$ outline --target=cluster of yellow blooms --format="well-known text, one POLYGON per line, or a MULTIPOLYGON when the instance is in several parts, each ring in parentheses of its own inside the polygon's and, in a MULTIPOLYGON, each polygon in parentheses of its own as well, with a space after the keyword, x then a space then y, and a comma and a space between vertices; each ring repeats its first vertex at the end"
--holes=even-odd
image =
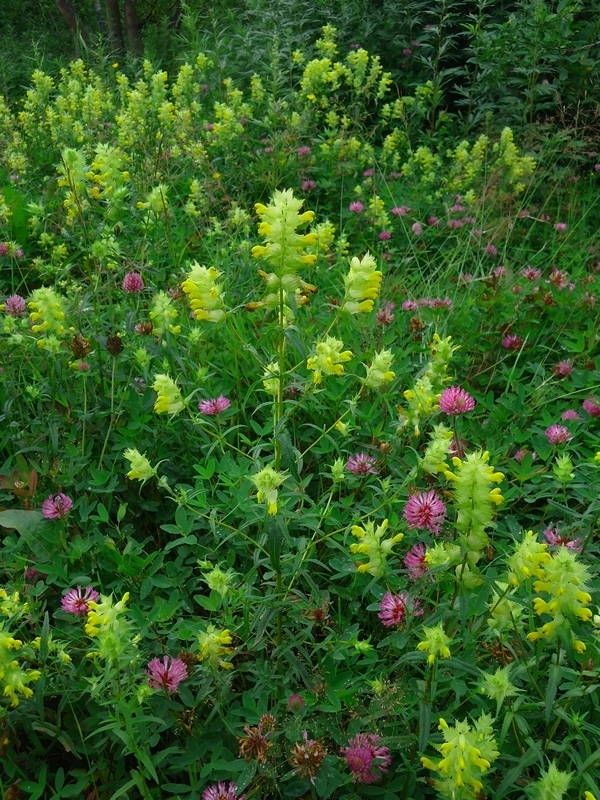
MULTIPOLYGON (((19 702, 19 695, 25 698, 32 697, 33 691, 28 684, 35 682, 41 677, 41 672, 37 670, 25 669, 16 656, 16 652, 22 649, 23 641, 13 637, 4 622, 0 621, 0 684, 3 688, 3 695, 11 699, 11 706, 17 706, 19 702)), ((8 619, 9 623, 12 617, 13 621, 25 608, 19 603, 19 593, 8 594, 4 589, 0 589, 0 614, 8 619)))

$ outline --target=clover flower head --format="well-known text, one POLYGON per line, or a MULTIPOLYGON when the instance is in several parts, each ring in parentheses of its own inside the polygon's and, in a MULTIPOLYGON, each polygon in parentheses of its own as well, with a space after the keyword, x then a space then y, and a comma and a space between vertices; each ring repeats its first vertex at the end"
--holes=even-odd
POLYGON ((581 415, 574 409, 568 409, 561 414, 561 419, 564 421, 576 421, 582 419, 581 415))
POLYGON ((388 590, 384 596, 380 604, 380 609, 378 616, 384 626, 389 627, 393 625, 400 626, 404 624, 407 614, 418 616, 422 615, 423 611, 418 600, 412 600, 407 592, 401 591, 395 595, 388 590))
POLYGON ((42 513, 45 518, 51 520, 59 519, 65 517, 70 512, 73 507, 73 501, 65 494, 61 492, 55 495, 51 495, 42 503, 42 513))
POLYGON ((27 311, 27 305, 25 299, 17 294, 8 297, 1 308, 3 308, 5 314, 16 318, 24 316, 27 311))
POLYGON ((583 401, 582 406, 585 411, 593 417, 600 418, 600 405, 595 398, 589 398, 583 401))
POLYGON ((358 573, 366 572, 376 577, 383 575, 387 562, 387 558, 395 544, 404 538, 402 533, 384 539, 383 537, 389 525, 388 519, 384 519, 376 528, 374 521, 367 521, 363 527, 356 525, 352 527, 351 532, 354 537, 358 539, 359 543, 350 545, 350 553, 367 555, 367 561, 358 565, 358 573))
POLYGON ((340 749, 353 776, 353 781, 368 784, 376 783, 388 770, 391 760, 389 750, 386 746, 378 745, 379 737, 375 734, 359 734, 348 742, 348 747, 340 749))
POLYGON ((145 286, 143 278, 138 272, 128 272, 124 277, 122 284, 122 289, 127 293, 138 293, 144 290, 145 286))
POLYGON ((346 469, 357 475, 379 474, 379 471, 374 467, 377 462, 376 458, 364 453, 357 453, 349 458, 346 464, 346 469))
POLYGON ((426 549, 424 543, 418 543, 409 550, 404 559, 404 563, 412 580, 416 580, 424 575, 428 571, 429 567, 426 558, 426 549))
POLYGON ((552 445, 567 443, 573 438, 568 428, 565 426, 557 424, 553 424, 548 427, 545 432, 545 436, 552 445))
POLYGON ((217 398, 209 399, 201 401, 198 405, 200 412, 207 415, 216 415, 221 413, 229 408, 231 404, 231 401, 223 395, 219 395, 217 398))
POLYGON ((559 530, 559 525, 549 526, 543 531, 543 535, 549 545, 559 547, 563 546, 575 552, 582 552, 581 538, 572 539, 567 535, 562 535, 559 530))
POLYGON ((394 320, 395 316, 393 312, 395 308, 395 303, 391 302, 386 302, 382 307, 378 309, 376 316, 377 324, 382 325, 389 325, 394 320))
POLYGON ((223 782, 219 782, 219 783, 208 788, 202 793, 202 800, 245 800, 245 795, 243 794, 238 796, 236 784, 232 782, 227 783, 223 782))
POLYGON ((288 698, 287 703, 287 707, 290 712, 296 713, 300 711, 304 706, 305 702, 301 695, 297 693, 292 693, 288 698))
POLYGON ((67 590, 61 601, 61 607, 65 612, 79 615, 88 613, 89 609, 89 601, 97 601, 100 596, 98 592, 90 587, 86 587, 84 591, 80 585, 75 588, 67 590))
POLYGON ((314 785, 316 774, 321 765, 324 758, 328 752, 319 740, 313 740, 308 737, 307 731, 303 731, 303 742, 295 742, 290 758, 290 762, 294 768, 294 774, 302 778, 308 778, 314 785))
POLYGON ((450 416, 457 416, 472 411, 475 407, 475 401, 473 397, 468 394, 465 390, 460 387, 453 386, 445 389, 441 395, 439 401, 439 407, 441 411, 450 416))
POLYGON ((432 489, 428 492, 418 492, 410 497, 404 509, 403 514, 408 523, 409 529, 417 529, 421 530, 426 529, 435 535, 439 534, 446 516, 446 508, 444 504, 432 489))
POLYGON ((148 682, 151 688, 158 689, 163 689, 171 693, 176 692, 180 683, 188 677, 187 666, 182 660, 165 655, 162 659, 158 658, 153 659, 148 663, 147 668, 148 682))
POLYGON ((573 371, 573 366, 571 360, 562 360, 557 363, 553 369, 554 374, 559 377, 568 377, 573 371))

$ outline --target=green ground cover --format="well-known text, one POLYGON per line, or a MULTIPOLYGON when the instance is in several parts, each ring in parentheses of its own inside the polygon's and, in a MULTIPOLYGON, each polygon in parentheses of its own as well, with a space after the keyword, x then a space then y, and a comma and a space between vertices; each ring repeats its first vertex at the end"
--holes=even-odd
POLYGON ((503 108, 491 109, 478 128, 444 106, 435 79, 405 86, 363 47, 338 45, 336 28, 327 25, 315 44, 271 50, 269 65, 229 75, 217 52, 196 52, 170 74, 152 65, 70 62, 56 77, 37 69, 22 100, 0 104, 0 566, 0 775, 5 798, 294 798, 600 798, 598 682, 600 658, 597 557, 600 504, 599 203, 600 159, 585 129, 507 127, 503 108))

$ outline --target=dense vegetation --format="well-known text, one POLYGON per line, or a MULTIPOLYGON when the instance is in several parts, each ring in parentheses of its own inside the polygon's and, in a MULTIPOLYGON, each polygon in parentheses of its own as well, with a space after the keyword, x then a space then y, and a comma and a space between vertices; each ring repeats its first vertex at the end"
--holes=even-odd
MULTIPOLYGON (((21 90, 23 60, 8 75, 0 111, 0 564, 0 784, 5 798, 204 798, 473 798, 600 799, 598 766, 600 634, 598 559, 600 420, 598 155, 595 143, 598 20, 578 4, 394 5, 254 5, 203 26, 210 12, 190 6, 168 30, 171 9, 158 3, 142 27, 148 59, 116 54, 101 37, 64 65, 40 63, 21 90), (334 10, 340 26, 319 27, 334 10)), ((93 38, 93 7, 77 6, 93 38)), ((57 23, 48 42, 66 33, 57 23)))

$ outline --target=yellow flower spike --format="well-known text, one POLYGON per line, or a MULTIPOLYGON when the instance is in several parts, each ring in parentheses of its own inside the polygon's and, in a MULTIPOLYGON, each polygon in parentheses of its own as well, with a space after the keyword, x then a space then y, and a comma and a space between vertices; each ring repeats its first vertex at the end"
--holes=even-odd
POLYGON ((228 670, 233 669, 233 664, 224 660, 223 657, 233 654, 233 649, 228 646, 232 643, 232 637, 228 629, 218 630, 214 625, 208 624, 206 632, 200 632, 197 636, 199 641, 200 649, 198 657, 201 661, 206 661, 211 668, 220 668, 228 670))
POLYGON ((376 577, 383 575, 387 564, 387 558, 390 554, 394 545, 403 539, 402 533, 383 539, 383 537, 389 526, 389 521, 385 518, 376 529, 374 521, 367 521, 363 527, 356 525, 352 527, 351 532, 354 537, 359 539, 359 543, 350 545, 350 552, 354 554, 365 554, 368 558, 367 562, 358 565, 357 570, 361 573, 367 572, 376 577))
POLYGON ((448 645, 451 643, 451 639, 446 635, 441 623, 434 627, 423 626, 423 631, 425 638, 417 644, 417 649, 421 651, 427 650, 429 653, 427 660, 428 664, 433 664, 438 656, 442 658, 448 658, 452 655, 448 645))
POLYGON ((316 385, 321 382, 323 375, 332 375, 339 376, 344 373, 344 369, 343 364, 351 359, 353 354, 350 350, 342 351, 343 341, 328 336, 324 341, 318 343, 316 347, 316 355, 311 357, 307 361, 307 369, 314 372, 313 380, 316 385))
POLYGON ((180 412, 185 407, 185 403, 181 395, 181 391, 175 382, 167 374, 157 374, 155 377, 152 387, 157 394, 157 398, 155 402, 154 409, 155 413, 159 414, 164 413, 175 414, 180 412))
POLYGON ((224 305, 221 285, 216 282, 222 273, 213 267, 207 268, 194 261, 190 265, 190 270, 185 281, 181 285, 183 290, 188 296, 195 319, 216 323, 222 321, 226 314, 224 305))
POLYGON ((153 477, 156 477, 156 468, 153 468, 147 458, 136 449, 126 449, 123 453, 124 458, 130 462, 131 469, 127 474, 127 478, 146 481, 153 477))
POLYGON ((554 639, 560 630, 570 633, 576 652, 584 652, 580 648, 583 643, 576 645, 579 640, 573 635, 572 622, 578 619, 585 623, 591 621, 593 616, 591 610, 585 607, 593 600, 587 589, 587 584, 590 579, 590 573, 588 567, 578 561, 575 553, 562 546, 557 553, 542 560, 535 570, 540 579, 534 582, 533 588, 537 594, 544 593, 550 595, 549 601, 538 597, 534 598, 534 610, 538 615, 546 614, 553 617, 551 621, 544 624, 539 631, 528 635, 529 641, 536 641, 540 638, 554 639))
POLYGON ((287 477, 287 473, 278 472, 269 465, 251 477, 251 480, 254 484, 257 490, 257 501, 260 503, 265 502, 267 505, 268 515, 275 515, 278 510, 278 488, 284 482, 287 477))
POLYGON ((361 260, 354 256, 350 261, 350 270, 344 278, 345 294, 342 309, 351 314, 373 311, 373 301, 378 296, 383 276, 381 272, 376 269, 377 263, 375 258, 368 252, 361 260))

